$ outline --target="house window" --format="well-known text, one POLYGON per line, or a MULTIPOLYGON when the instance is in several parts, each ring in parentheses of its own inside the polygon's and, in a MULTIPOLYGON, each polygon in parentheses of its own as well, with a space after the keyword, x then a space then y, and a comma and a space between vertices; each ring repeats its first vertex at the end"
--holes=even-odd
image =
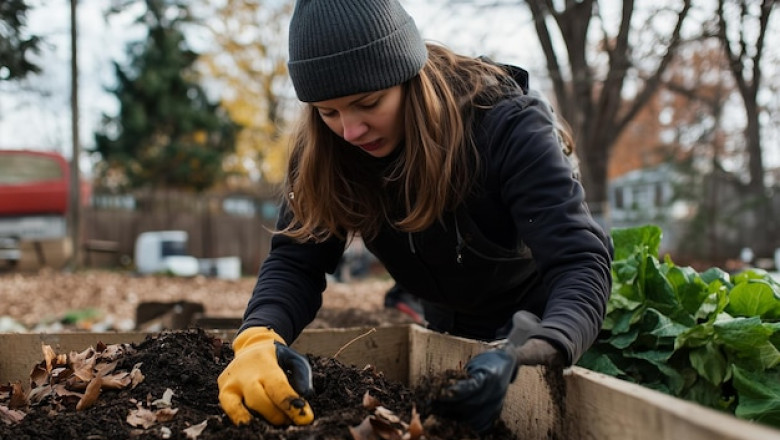
POLYGON ((662 182, 658 182, 655 186, 655 207, 663 207, 666 203, 665 186, 662 182))
POLYGON ((614 188, 614 199, 615 207, 618 209, 622 209, 625 207, 623 193, 623 188, 619 187, 615 187, 617 188, 614 188))

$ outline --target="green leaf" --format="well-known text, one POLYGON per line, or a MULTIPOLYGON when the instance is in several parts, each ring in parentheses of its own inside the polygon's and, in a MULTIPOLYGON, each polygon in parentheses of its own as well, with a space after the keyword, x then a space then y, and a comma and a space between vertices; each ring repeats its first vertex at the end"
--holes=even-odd
POLYGON ((587 369, 605 374, 615 377, 625 377, 625 372, 618 367, 606 354, 601 353, 596 350, 587 350, 579 360, 578 365, 587 369))
POLYGON ((733 370, 733 383, 738 392, 738 402, 735 413, 738 417, 780 427, 780 372, 776 371, 759 373, 749 371, 735 366, 733 370))
POLYGON ((747 281, 739 283, 729 292, 729 302, 726 310, 734 316, 747 316, 745 317, 757 316, 770 319, 780 317, 780 303, 771 285, 754 279, 754 282, 747 281))
POLYGON ((632 328, 629 332, 623 333, 616 335, 609 339, 609 343, 616 348, 620 349, 624 349, 632 345, 636 340, 639 333, 639 328, 632 328))
POLYGON ((666 316, 656 309, 648 308, 643 316, 639 328, 644 335, 651 335, 655 336, 659 339, 664 338, 674 339, 688 330, 688 326, 677 323, 666 316))
POLYGON ((629 332, 631 325, 637 321, 636 316, 641 315, 642 311, 640 310, 630 310, 614 309, 608 318, 611 323, 609 328, 613 334, 619 334, 629 332))
POLYGON ((727 378, 729 372, 726 358, 716 345, 712 343, 708 343, 702 347, 692 350, 689 354, 689 359, 693 368, 697 371, 699 375, 703 377, 715 386, 720 386, 727 378))
POLYGON ((721 269, 717 268, 710 268, 700 274, 700 278, 706 283, 709 284, 716 280, 721 282, 722 284, 731 285, 731 278, 729 274, 721 269))
POLYGON ((648 253, 652 255, 657 255, 661 240, 662 234, 661 228, 655 225, 646 225, 646 226, 627 228, 613 228, 611 231, 615 253, 614 260, 622 260, 627 258, 634 253, 637 246, 646 248, 648 253))
POLYGON ((726 410, 733 414, 735 405, 735 399, 732 395, 728 399, 724 398, 720 385, 715 386, 705 380, 699 379, 679 396, 690 401, 696 402, 704 406, 720 410, 726 410))
POLYGON ((780 283, 766 271, 754 268, 743 271, 734 276, 735 284, 738 284, 744 282, 748 282, 759 281, 768 284, 773 290, 776 295, 780 298, 780 283))
POLYGON ((726 308, 728 304, 728 292, 725 286, 719 281, 717 280, 712 282, 708 286, 708 290, 709 294, 703 302, 693 317, 698 321, 703 321, 714 322, 726 308))
POLYGON ((698 275, 695 270, 689 267, 685 268, 673 267, 666 272, 666 278, 672 286, 677 295, 677 299, 687 313, 694 316, 709 295, 708 286, 698 275))
POLYGON ((657 259, 647 256, 646 263, 643 279, 646 302, 646 306, 655 308, 675 320, 690 326, 695 324, 693 317, 687 312, 678 300, 678 296, 673 285, 669 281, 664 273, 666 266, 659 264, 657 259))
POLYGON ((736 318, 717 322, 713 325, 717 342, 721 343, 728 352, 734 355, 733 361, 743 367, 748 366, 759 371, 770 368, 780 363, 780 353, 777 349, 769 340, 774 332, 774 327, 770 325, 764 325, 758 317, 750 318, 736 318))
POLYGON ((679 350, 684 347, 691 348, 701 347, 709 343, 714 340, 715 334, 713 327, 711 323, 704 323, 690 328, 680 334, 675 341, 675 349, 679 350))

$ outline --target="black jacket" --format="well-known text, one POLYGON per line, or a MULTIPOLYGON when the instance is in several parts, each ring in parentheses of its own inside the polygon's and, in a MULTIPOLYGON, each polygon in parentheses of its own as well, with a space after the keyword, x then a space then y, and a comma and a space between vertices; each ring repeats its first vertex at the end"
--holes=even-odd
MULTIPOLYGON (((525 308, 542 317, 542 328, 536 336, 547 340, 562 349, 571 364, 594 342, 602 323, 611 286, 610 262, 612 249, 608 235, 591 217, 584 201, 584 192, 559 144, 549 107, 539 100, 523 95, 504 100, 480 117, 475 136, 481 159, 481 178, 474 195, 455 212, 446 213, 443 220, 420 233, 403 233, 386 224, 376 239, 366 242, 366 246, 383 264, 396 281, 407 290, 425 300, 427 317, 435 329, 466 337, 488 340, 504 337, 513 312, 525 308)), ((300 244, 278 234, 273 238, 271 251, 261 268, 258 281, 245 313, 243 328, 254 326, 271 326, 289 343, 313 320, 322 302, 322 293, 326 286, 325 272, 332 273, 343 252, 345 243, 335 239, 319 244, 300 244)), ((284 208, 278 226, 284 226, 286 217, 284 208)))

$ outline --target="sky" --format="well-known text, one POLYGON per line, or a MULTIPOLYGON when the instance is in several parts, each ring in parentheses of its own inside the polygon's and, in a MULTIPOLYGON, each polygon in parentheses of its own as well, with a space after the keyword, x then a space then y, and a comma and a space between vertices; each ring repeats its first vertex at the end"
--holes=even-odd
MULTIPOLYGON (((28 16, 28 29, 32 34, 44 36, 45 40, 39 60, 43 72, 21 83, 0 82, 0 148, 57 151, 71 157, 70 78, 70 0, 27 0, 32 9, 28 16)), ((466 55, 488 55, 502 62, 522 66, 531 72, 532 81, 544 78, 544 61, 532 25, 522 5, 483 10, 476 14, 462 6, 443 9, 433 0, 401 0, 418 25, 425 39, 441 42, 466 55)), ((126 63, 125 49, 128 42, 144 39, 144 28, 132 24, 139 11, 131 11, 112 17, 107 23, 102 12, 110 2, 103 0, 78 0, 79 101, 79 133, 82 149, 93 146, 93 136, 104 114, 113 115, 118 114, 118 102, 106 89, 112 87, 115 81, 112 62, 126 63)), ((80 159, 82 171, 88 171, 92 164, 85 156, 80 159)))

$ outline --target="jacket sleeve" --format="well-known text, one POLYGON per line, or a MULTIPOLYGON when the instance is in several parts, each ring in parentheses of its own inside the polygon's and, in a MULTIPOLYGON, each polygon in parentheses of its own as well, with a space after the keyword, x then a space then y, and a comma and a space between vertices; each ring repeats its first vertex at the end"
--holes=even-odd
POLYGON ((586 205, 584 190, 579 181, 573 177, 572 168, 559 143, 551 113, 543 102, 527 96, 521 96, 503 102, 486 114, 479 135, 484 136, 489 146, 489 157, 486 170, 491 179, 496 179, 502 202, 508 207, 520 239, 530 248, 548 298, 539 331, 533 336, 547 340, 560 348, 566 354, 569 365, 575 363, 595 340, 602 325, 611 288, 611 265, 612 247, 608 234, 594 221, 586 205))
MULTIPOLYGON (((280 234, 276 234, 272 237, 269 255, 262 263, 256 284, 244 314, 241 331, 249 327, 263 326, 272 328, 290 345, 315 317, 322 304, 322 294, 326 287, 325 273, 334 271, 344 250, 345 242, 335 238, 319 243, 308 242, 301 243, 280 234)), ((277 229, 282 229, 288 224, 290 217, 287 204, 283 203, 277 224, 277 229)))

